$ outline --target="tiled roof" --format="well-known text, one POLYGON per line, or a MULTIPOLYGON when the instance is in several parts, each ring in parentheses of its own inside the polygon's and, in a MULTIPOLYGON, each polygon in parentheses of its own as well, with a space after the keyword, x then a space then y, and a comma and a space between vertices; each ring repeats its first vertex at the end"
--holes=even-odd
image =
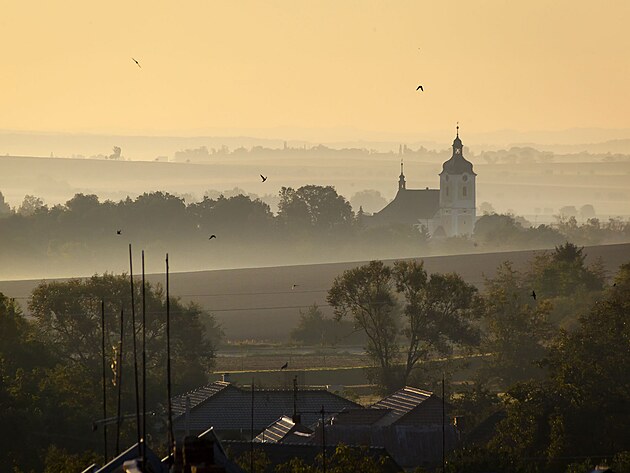
POLYGON ((432 219, 439 209, 439 190, 435 189, 418 190, 416 189, 400 189, 392 202, 371 217, 373 223, 377 224, 386 223, 397 223, 413 225, 414 224, 423 223, 422 220, 432 219))
POLYGON ((371 406, 374 409, 390 409, 398 416, 402 416, 409 412, 431 397, 434 393, 427 391, 412 387, 406 386, 405 387, 384 398, 371 406))
MULTIPOLYGON (((187 424, 191 432, 200 432, 212 427, 218 430, 241 430, 248 433, 251 427, 251 391, 243 389, 229 383, 221 383, 217 382, 183 395, 173 400, 173 406, 178 406, 174 419, 175 430, 184 430, 187 424), (185 419, 185 407, 187 395, 195 398, 194 403, 191 397, 189 419, 185 419), (218 384, 223 386, 211 387, 218 384)), ((254 430, 258 433, 282 416, 292 414, 294 406, 294 394, 292 389, 264 389, 254 391, 254 430)), ((320 412, 323 405, 326 414, 336 413, 346 408, 358 408, 358 404, 323 389, 304 389, 297 392, 296 407, 302 418, 302 424, 308 426, 316 423, 321 416, 320 412)))
POLYGON ((171 403, 174 418, 185 413, 186 407, 186 398, 189 398, 190 402, 190 409, 192 409, 209 398, 230 385, 230 383, 221 381, 216 381, 207 385, 206 385, 184 394, 172 398, 171 403))
POLYGON ((276 443, 288 440, 295 444, 296 441, 306 442, 308 438, 313 431, 299 423, 295 423, 291 417, 283 416, 270 425, 253 440, 256 442, 271 442, 276 443))

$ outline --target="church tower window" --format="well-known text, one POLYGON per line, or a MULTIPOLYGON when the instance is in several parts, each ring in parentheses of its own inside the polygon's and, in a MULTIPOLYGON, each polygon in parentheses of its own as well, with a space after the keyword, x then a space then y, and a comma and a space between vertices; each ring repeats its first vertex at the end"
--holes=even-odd
POLYGON ((467 188, 465 185, 463 188, 463 197, 467 197, 467 188))

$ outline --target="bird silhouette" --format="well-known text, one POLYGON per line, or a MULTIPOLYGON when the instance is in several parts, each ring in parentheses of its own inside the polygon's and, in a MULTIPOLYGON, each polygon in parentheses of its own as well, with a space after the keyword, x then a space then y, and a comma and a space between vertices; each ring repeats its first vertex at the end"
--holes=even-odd
POLYGON ((287 368, 288 368, 288 362, 287 362, 279 369, 283 370, 287 368))
POLYGON ((536 291, 532 290, 531 297, 533 297, 534 300, 536 300, 536 296, 537 297, 535 292, 536 291))
POLYGON ((214 239, 212 238, 216 239, 217 238, 216 235, 212 234, 209 238, 209 240, 214 239))
POLYGON ((299 285, 297 284, 293 284, 292 286, 292 290, 293 290, 297 287, 299 287, 299 285))
POLYGON ((261 174, 260 175, 260 176, 262 180, 262 182, 265 182, 267 179, 267 177, 266 177, 261 174))
POLYGON ((141 68, 141 66, 137 60, 132 57, 131 59, 135 62, 138 67, 141 68))
POLYGON ((419 90, 423 91, 423 87, 424 86, 420 85, 416 88, 416 91, 419 90))
POLYGON ((117 236, 118 235, 121 235, 122 233, 122 229, 121 231, 120 229, 116 231, 117 236))

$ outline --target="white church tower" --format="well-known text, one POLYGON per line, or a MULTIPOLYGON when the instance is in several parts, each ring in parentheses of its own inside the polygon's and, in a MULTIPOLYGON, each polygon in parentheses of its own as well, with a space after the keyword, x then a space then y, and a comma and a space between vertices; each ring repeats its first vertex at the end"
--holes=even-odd
POLYGON ((475 181, 476 177, 472 163, 465 159, 463 155, 463 145, 458 134, 459 126, 457 126, 457 135, 453 143, 453 153, 451 158, 443 163, 443 168, 440 174, 439 219, 439 224, 442 228, 443 232, 442 236, 455 236, 472 235, 476 218, 476 195, 475 181))

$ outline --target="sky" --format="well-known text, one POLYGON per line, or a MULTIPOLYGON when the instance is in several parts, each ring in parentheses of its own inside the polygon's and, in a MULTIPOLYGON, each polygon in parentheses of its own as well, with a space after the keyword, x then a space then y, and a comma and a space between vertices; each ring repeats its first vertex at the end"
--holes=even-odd
POLYGON ((95 2, 64 0, 3 0, 0 22, 0 130, 173 135, 218 133, 276 138, 300 138, 309 130, 325 140, 341 136, 339 129, 362 138, 383 134, 446 130, 451 134, 456 122, 475 133, 499 130, 560 130, 572 128, 630 129, 630 53, 630 36, 626 33, 630 17, 630 4, 627 0, 431 1, 274 0, 174 1, 147 0, 95 2), (422 83, 425 92, 415 90, 422 83), (141 69, 130 58, 139 60, 141 69))

